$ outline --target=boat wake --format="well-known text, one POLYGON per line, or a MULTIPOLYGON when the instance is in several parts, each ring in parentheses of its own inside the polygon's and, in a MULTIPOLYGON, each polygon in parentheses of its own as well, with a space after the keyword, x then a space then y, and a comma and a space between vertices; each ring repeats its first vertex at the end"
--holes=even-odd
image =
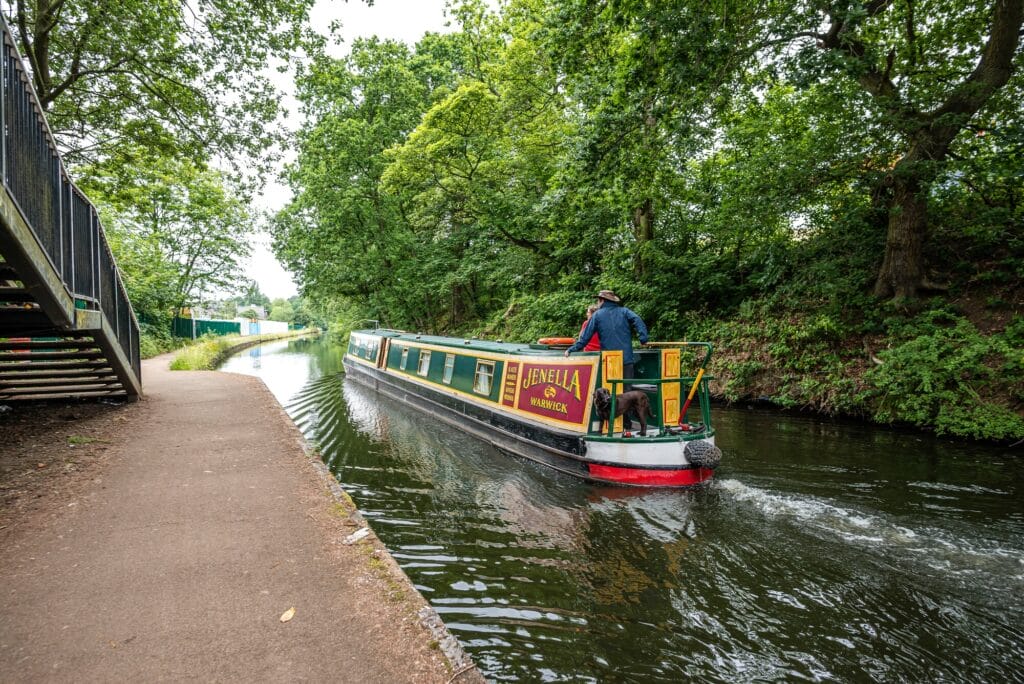
POLYGON ((917 568, 926 567, 944 576, 968 580, 980 576, 1005 582, 1008 578, 1024 585, 1024 544, 1021 539, 998 540, 966 537, 950 530, 934 527, 916 527, 888 519, 882 515, 853 509, 804 495, 790 495, 770 492, 731 479, 718 481, 717 487, 735 500, 752 505, 764 516, 794 522, 810 533, 826 539, 835 539, 873 551, 884 552, 886 561, 910 561, 917 568))

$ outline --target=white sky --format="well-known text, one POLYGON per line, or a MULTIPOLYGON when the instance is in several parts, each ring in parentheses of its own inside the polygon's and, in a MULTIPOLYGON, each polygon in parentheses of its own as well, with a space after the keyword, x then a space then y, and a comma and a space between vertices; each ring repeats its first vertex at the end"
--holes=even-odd
MULTIPOLYGON (((374 0, 373 7, 368 7, 363 0, 318 0, 312 14, 312 26, 321 28, 326 33, 332 21, 340 21, 342 43, 329 51, 337 57, 347 53, 348 47, 355 38, 374 36, 398 40, 414 45, 427 31, 446 32, 452 30, 445 15, 446 0, 374 0)), ((257 281, 262 291, 270 298, 289 297, 298 293, 289 273, 278 264, 269 247, 270 237, 263 233, 253 239, 253 252, 247 268, 247 276, 257 281)), ((290 191, 273 179, 268 184, 262 197, 257 199, 257 208, 272 212, 282 209, 290 198, 290 191)), ((290 111, 286 125, 292 129, 301 124, 294 98, 294 88, 289 76, 277 80, 278 87, 285 92, 284 104, 290 111)), ((286 152, 287 161, 294 159, 294 154, 286 152)))

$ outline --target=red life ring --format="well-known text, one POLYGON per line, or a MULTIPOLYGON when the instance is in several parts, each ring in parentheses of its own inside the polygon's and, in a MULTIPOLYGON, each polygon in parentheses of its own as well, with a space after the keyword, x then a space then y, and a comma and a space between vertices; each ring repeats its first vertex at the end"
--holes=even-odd
POLYGON ((538 339, 538 344, 554 346, 569 346, 575 343, 575 338, 567 337, 548 337, 538 339))

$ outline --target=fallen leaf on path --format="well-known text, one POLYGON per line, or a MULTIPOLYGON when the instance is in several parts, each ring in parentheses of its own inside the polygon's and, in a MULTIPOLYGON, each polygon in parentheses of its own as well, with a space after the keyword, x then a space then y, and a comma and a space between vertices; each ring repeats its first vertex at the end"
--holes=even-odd
POLYGON ((281 615, 280 620, 282 623, 290 621, 294 616, 295 612, 295 608, 293 607, 286 611, 281 615))

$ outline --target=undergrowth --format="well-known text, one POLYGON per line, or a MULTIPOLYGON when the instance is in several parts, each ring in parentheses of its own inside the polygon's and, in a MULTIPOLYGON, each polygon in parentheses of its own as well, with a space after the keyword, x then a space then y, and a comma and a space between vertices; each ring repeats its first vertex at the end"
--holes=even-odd
POLYGON ((884 364, 869 370, 865 377, 869 387, 861 397, 878 421, 909 423, 919 427, 933 427, 937 433, 991 440, 1019 439, 1024 436, 1024 421, 1019 412, 1024 396, 1024 318, 1016 316, 1004 332, 984 336, 968 320, 947 311, 937 310, 924 313, 904 328, 903 342, 880 354, 884 364))
POLYGON ((147 359, 169 352, 188 344, 191 340, 185 340, 172 336, 166 326, 151 324, 140 320, 140 358, 147 359))
POLYGON ((1024 318, 1016 316, 1004 330, 983 334, 965 317, 947 308, 932 309, 913 315, 892 315, 877 323, 863 318, 855 322, 832 317, 825 313, 780 311, 764 304, 745 308, 735 319, 705 322, 696 335, 713 343, 718 351, 713 361, 714 392, 729 401, 766 400, 784 408, 808 408, 825 414, 854 416, 885 424, 903 424, 933 430, 936 434, 983 440, 1007 441, 1024 438, 1024 318))

